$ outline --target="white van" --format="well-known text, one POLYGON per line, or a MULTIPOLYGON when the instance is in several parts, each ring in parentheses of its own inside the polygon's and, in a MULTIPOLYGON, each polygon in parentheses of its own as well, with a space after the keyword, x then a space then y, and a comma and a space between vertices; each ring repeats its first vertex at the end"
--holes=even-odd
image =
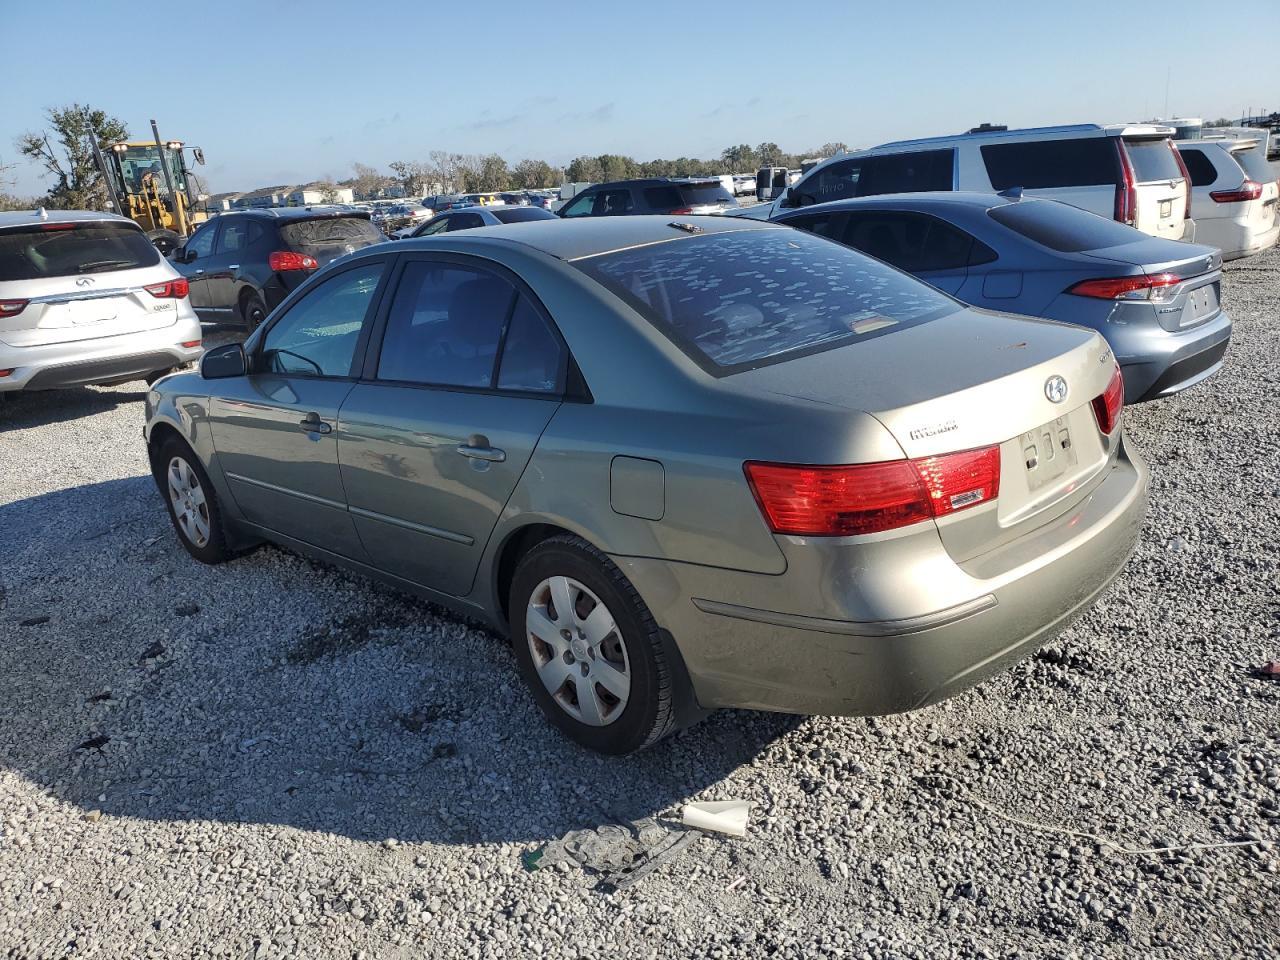
POLYGON ((1193 214, 1197 223, 1196 241, 1222 249, 1223 260, 1246 256, 1267 249, 1276 244, 1280 231, 1277 209, 1280 188, 1262 150, 1260 140, 1214 138, 1210 139, 1177 141, 1177 146, 1191 177, 1193 214))
POLYGON ((1173 128, 1163 126, 1082 124, 1013 130, 983 129, 960 135, 887 143, 867 150, 837 156, 817 166, 766 205, 752 207, 737 215, 766 220, 787 209, 855 197, 907 192, 963 190, 988 193, 1021 189, 1023 195, 1056 199, 1133 226, 1149 234, 1170 239, 1193 239, 1189 180, 1172 140, 1173 128))

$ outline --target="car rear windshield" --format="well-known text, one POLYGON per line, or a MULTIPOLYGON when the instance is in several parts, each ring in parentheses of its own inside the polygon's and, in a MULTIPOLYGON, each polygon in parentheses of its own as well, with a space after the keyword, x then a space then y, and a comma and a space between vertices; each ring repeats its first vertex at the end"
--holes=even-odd
POLYGON ((149 267, 161 262, 159 252, 139 228, 129 223, 96 222, 48 223, 0 231, 0 281, 32 280, 149 267))
POLYGON ((935 289, 845 246, 803 232, 769 228, 712 234, 576 260, 574 265, 626 302, 711 375, 722 376, 892 333, 961 309, 958 304, 935 289))
POLYGON ((281 236, 290 249, 301 252, 306 252, 313 249, 349 246, 354 250, 380 242, 384 239, 383 235, 367 218, 355 217, 328 217, 293 221, 283 224, 280 229, 281 236))
POLYGON ((677 187, 686 206, 710 205, 736 205, 736 201, 732 194, 718 181, 709 181, 704 183, 678 184, 677 187))
POLYGON ((1165 139, 1146 140, 1125 140, 1125 147, 1133 167, 1136 182, 1141 183, 1181 179, 1183 175, 1169 141, 1165 139))
POLYGON ((551 219, 558 219, 554 213, 539 207, 519 207, 511 209, 491 211, 503 223, 512 223, 551 219))
POLYGON ((1277 172, 1266 159, 1263 152, 1260 148, 1254 148, 1233 152, 1232 156, 1245 172, 1249 179, 1261 183, 1266 183, 1277 179, 1277 172))
POLYGON ((1145 235, 1135 229, 1064 203, 1048 200, 1023 200, 988 209, 988 215, 997 222, 1026 238, 1049 249, 1062 252, 1075 252, 1113 247, 1143 239, 1145 235))

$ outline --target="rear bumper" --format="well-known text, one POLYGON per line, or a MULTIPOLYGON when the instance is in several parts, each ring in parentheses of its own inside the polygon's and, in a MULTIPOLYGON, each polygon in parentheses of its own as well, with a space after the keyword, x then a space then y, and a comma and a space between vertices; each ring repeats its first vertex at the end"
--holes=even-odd
POLYGON ((1160 329, 1146 331, 1132 330, 1109 336, 1124 375, 1126 404, 1143 402, 1175 394, 1212 376, 1223 364, 1233 328, 1230 317, 1224 311, 1209 322, 1185 331, 1171 332, 1160 329))
POLYGON ((918 578, 933 578, 948 564, 948 587, 962 580, 969 597, 916 616, 891 620, 855 621, 763 608, 765 603, 811 595, 815 613, 831 602, 830 592, 857 588, 858 570, 833 571, 830 583, 814 583, 794 572, 772 577, 637 558, 615 558, 680 648, 698 700, 703 707, 738 707, 807 714, 876 715, 915 709, 952 696, 1026 656, 1070 624, 1120 572, 1138 537, 1146 507, 1147 471, 1141 459, 1123 445, 1106 479, 1067 514, 997 551, 961 565, 951 562, 939 544, 937 557, 918 558, 901 569, 905 590, 919 590, 918 578))
POLYGON ((170 369, 198 360, 202 352, 201 347, 185 348, 180 344, 202 338, 199 324, 193 317, 161 329, 93 340, 19 348, 0 345, 0 369, 12 369, 12 374, 0 378, 0 392, 67 388, 87 385, 120 383, 143 378, 151 373, 170 369))

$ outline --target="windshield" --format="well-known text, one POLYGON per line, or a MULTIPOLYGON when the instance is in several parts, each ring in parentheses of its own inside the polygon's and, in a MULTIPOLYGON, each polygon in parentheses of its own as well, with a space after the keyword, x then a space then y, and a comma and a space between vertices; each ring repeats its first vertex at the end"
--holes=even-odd
POLYGON ((32 280, 147 267, 160 263, 160 254, 140 229, 129 223, 101 222, 53 223, 0 231, 0 281, 32 280))
POLYGON ((1232 156, 1242 168, 1249 179, 1264 184, 1277 179, 1277 172, 1266 159, 1261 149, 1256 147, 1233 152, 1232 156))
POLYGON ((361 217, 330 217, 289 222, 280 228, 280 233, 290 249, 304 252, 311 248, 341 246, 350 246, 349 252, 380 242, 384 239, 383 235, 368 219, 361 217))
POLYGON ((768 228, 707 235, 586 258, 573 264, 630 305, 709 373, 721 376, 865 340, 914 326, 960 309, 958 304, 933 288, 849 248, 803 232, 768 228))
POLYGON ((1133 228, 1064 203, 1047 200, 1024 200, 988 209, 988 215, 995 221, 1038 244, 1056 251, 1069 252, 1103 249, 1146 239, 1146 235, 1133 228))
MULTIPOLYGON (((148 174, 152 174, 157 188, 161 194, 167 193, 167 186, 161 164, 160 152, 155 144, 138 146, 130 146, 118 152, 124 187, 127 192, 133 193, 140 192, 143 188, 144 177, 148 174)), ((175 189, 184 191, 186 186, 181 174, 181 168, 176 151, 166 150, 165 156, 175 189)))
POLYGON ((1157 181, 1182 179, 1183 175, 1169 141, 1165 139, 1156 140, 1126 140, 1124 145, 1133 166, 1136 182, 1143 183, 1157 181))

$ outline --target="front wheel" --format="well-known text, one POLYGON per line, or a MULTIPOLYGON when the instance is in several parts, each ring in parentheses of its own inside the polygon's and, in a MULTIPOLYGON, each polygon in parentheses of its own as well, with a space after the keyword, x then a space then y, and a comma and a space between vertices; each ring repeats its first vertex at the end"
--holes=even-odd
POLYGON ((510 597, 512 643, 524 677, 545 717, 577 743, 605 754, 626 754, 650 745, 676 730, 673 674, 656 623, 636 590, 607 556, 577 537, 561 536, 541 542, 522 558, 514 575, 510 597))
POLYGON ((182 237, 174 231, 162 227, 148 232, 147 236, 163 257, 169 257, 183 242, 182 237))
POLYGON ((182 544, 193 557, 203 563, 216 564, 230 558, 232 553, 228 546, 223 528, 221 511, 217 496, 199 459, 186 444, 176 438, 171 438, 162 445, 157 457, 158 479, 174 527, 182 544))

